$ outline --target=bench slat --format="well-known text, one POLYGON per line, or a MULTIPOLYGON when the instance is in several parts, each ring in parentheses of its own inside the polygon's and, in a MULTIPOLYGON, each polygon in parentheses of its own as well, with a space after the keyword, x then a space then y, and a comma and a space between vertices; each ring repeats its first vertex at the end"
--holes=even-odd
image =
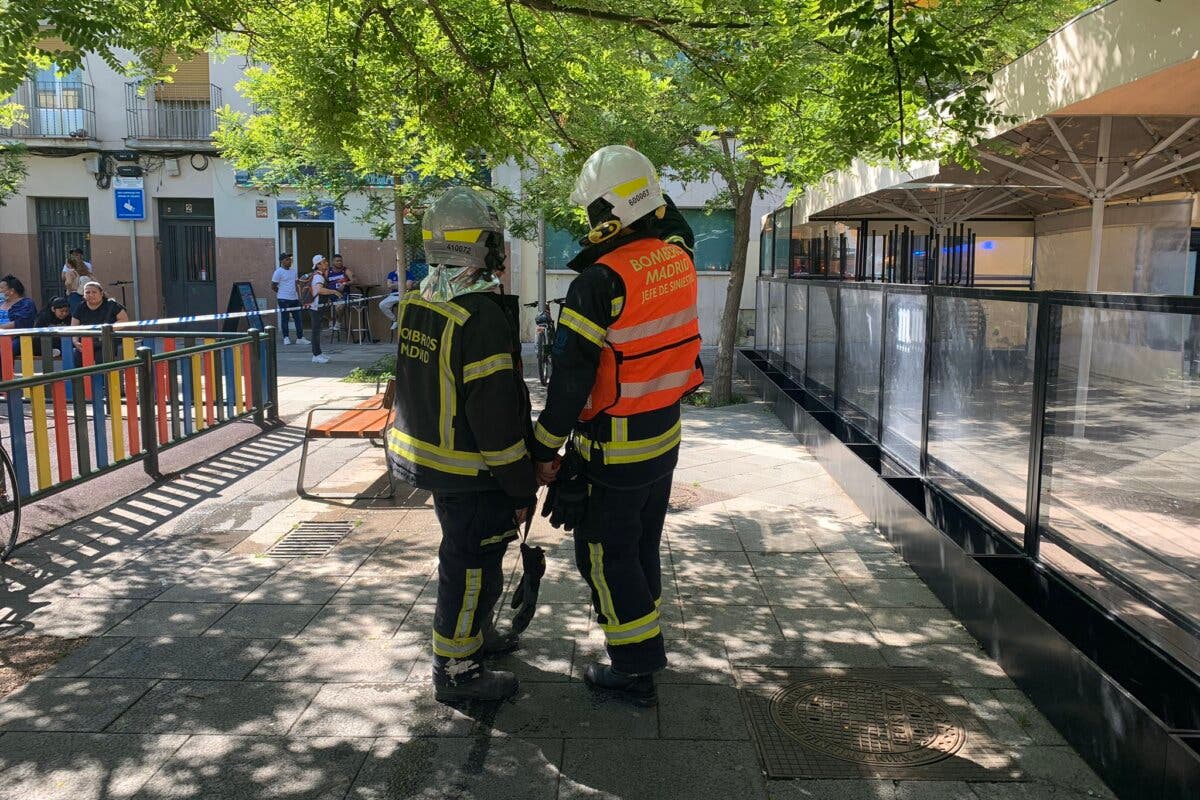
POLYGON ((355 410, 347 411, 331 419, 313 425, 309 430, 308 435, 313 438, 382 438, 389 422, 392 410, 389 405, 383 405, 387 395, 381 394, 359 404, 355 410))

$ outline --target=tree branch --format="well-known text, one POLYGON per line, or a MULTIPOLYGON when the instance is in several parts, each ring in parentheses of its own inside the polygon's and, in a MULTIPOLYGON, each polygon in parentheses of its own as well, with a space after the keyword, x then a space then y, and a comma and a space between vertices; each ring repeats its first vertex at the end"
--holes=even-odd
POLYGON ((522 5, 528 8, 558 14, 568 14, 592 19, 641 25, 668 26, 678 26, 701 30, 723 30, 746 29, 764 26, 768 23, 732 22, 714 22, 668 17, 659 18, 559 4, 550 0, 516 0, 522 5))
POLYGON ((512 0, 506 0, 506 10, 517 40, 522 61, 538 95, 541 99, 551 122, 572 148, 578 150, 580 149, 580 143, 571 136, 564 128, 556 112, 551 105, 540 83, 535 76, 524 42, 524 38, 512 8, 512 0))

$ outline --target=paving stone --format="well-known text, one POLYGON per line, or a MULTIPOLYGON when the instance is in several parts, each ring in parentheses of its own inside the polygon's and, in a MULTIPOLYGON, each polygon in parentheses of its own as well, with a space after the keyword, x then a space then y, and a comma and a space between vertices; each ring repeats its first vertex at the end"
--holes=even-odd
POLYGON ((856 607, 834 608, 796 608, 779 606, 773 609, 786 638, 813 643, 831 643, 875 646, 879 643, 870 619, 856 607))
POLYGON ((1022 782, 988 783, 969 783, 972 794, 968 796, 974 800, 1102 800, 1115 797, 1110 792, 1100 793, 1094 790, 1080 790, 1039 782, 1022 782))
POLYGON ((1025 735, 1036 744, 1062 746, 1068 744, 1060 733, 1026 696, 1019 689, 992 689, 991 693, 1003 706, 1025 735))
POLYGON ((1047 746, 1036 745, 1020 747, 1018 753, 1018 765, 1027 780, 1034 780, 1049 784, 1060 790, 1089 793, 1101 798, 1113 798, 1112 793, 1072 748, 1064 746, 1047 746))
POLYGON ((770 608, 763 606, 731 606, 683 603, 684 625, 688 638, 723 640, 730 642, 748 642, 755 641, 774 642, 782 638, 779 626, 770 608))
POLYGON ((594 741, 568 739, 564 745, 562 776, 559 785, 559 800, 634 798, 653 798, 657 800, 763 800, 767 797, 766 788, 752 743, 746 742, 702 742, 671 740, 649 741, 632 741, 621 739, 594 741))
POLYGON ((404 605, 369 605, 329 604, 322 608, 299 634, 298 638, 331 638, 336 639, 389 638, 397 631, 408 613, 408 607, 404 605))
POLYGON ((346 581, 347 576, 295 573, 286 573, 282 570, 266 580, 252 592, 243 598, 244 602, 257 603, 310 604, 323 604, 329 601, 346 581))
POLYGON ((298 635, 323 606, 319 605, 242 603, 235 606, 205 631, 205 635, 239 638, 290 638, 298 635))
POLYGON ((764 606, 769 603, 753 573, 748 570, 740 574, 707 575, 700 577, 692 570, 685 570, 678 576, 678 588, 680 600, 686 603, 698 603, 720 605, 751 605, 764 606))
MULTIPOLYGON (((571 679, 572 662, 575 651, 575 641, 567 638, 534 637, 522 634, 520 648, 513 653, 491 659, 491 664, 494 668, 513 672, 520 681, 529 680, 543 682, 564 682, 571 679)), ((419 675, 423 679, 427 679, 428 671, 414 669, 410 680, 419 675)))
POLYGON ((257 571, 239 570, 237 574, 228 574, 220 570, 206 569, 171 587, 154 599, 159 602, 187 602, 232 603, 239 602, 260 585, 276 571, 278 564, 272 564, 257 571))
POLYGON ((928 781, 911 780, 895 782, 895 800, 972 800, 972 784, 964 781, 928 781))
POLYGON ((735 530, 730 525, 724 528, 710 528, 700 527, 671 530, 666 537, 672 551, 691 552, 697 551, 730 552, 743 552, 743 544, 735 530))
MULTIPOLYGON (((767 794, 770 800, 895 800, 895 788, 892 781, 878 780, 785 779, 767 781, 767 794)), ((970 794, 964 797, 969 800, 970 794)), ((961 797, 954 800, 965 800, 961 797)))
POLYGON ((281 735, 286 733, 320 689, 320 684, 300 683, 218 681, 186 681, 166 680, 159 683, 126 711, 107 729, 111 733, 177 733, 263 735, 281 735))
POLYGON ((159 603, 155 602, 142 607, 111 629, 112 635, 137 636, 184 636, 201 634, 222 616, 232 608, 233 604, 199 603, 159 603))
POLYGON ((655 709, 637 708, 620 700, 595 693, 580 683, 540 683, 527 681, 522 684, 518 695, 498 708, 492 726, 495 730, 514 736, 533 737, 620 738, 650 739, 658 736, 658 716, 655 709))
POLYGON ((710 740, 748 740, 751 736, 743 718, 741 705, 736 689, 731 686, 684 684, 663 684, 658 687, 661 736, 665 739, 710 740))
POLYGON ((428 581, 428 576, 423 574, 399 575, 381 575, 372 573, 364 575, 354 575, 341 586, 329 602, 337 604, 377 605, 412 606, 428 581))
POLYGON ((42 677, 77 677, 83 675, 100 662, 129 642, 130 638, 106 636, 95 638, 75 650, 42 673, 42 677))
POLYGON ((123 567, 84 585, 71 592, 73 597, 151 599, 163 593, 179 579, 179 569, 156 569, 123 567))
POLYGON ((976 641, 957 620, 944 609, 906 608, 868 608, 864 610, 877 630, 880 642, 896 647, 906 647, 929 644, 959 644, 977 646, 976 641))
POLYGON ((901 647, 885 646, 881 651, 889 666, 934 667, 944 672, 951 683, 961 687, 1000 688, 1013 688, 1014 684, 999 665, 976 644, 972 647, 965 644, 917 644, 901 647))
POLYGON ((247 676, 277 642, 272 639, 230 639, 219 637, 161 637, 157 638, 134 639, 86 673, 91 677, 132 677, 186 679, 239 680, 247 676))
MULTIPOLYGON (((725 651, 724 642, 717 640, 672 639, 666 643, 668 667, 654 676, 658 684, 736 685, 733 670, 725 651)), ((582 681, 584 671, 589 663, 610 663, 603 640, 589 639, 577 641, 574 662, 571 667, 571 680, 582 681)))
POLYGON ((30 614, 26 620, 30 625, 30 632, 46 635, 68 637, 103 634, 150 601, 143 599, 95 598, 73 598, 56 601, 30 614))
POLYGON ((116 735, 89 733, 7 733, 0 738, 0 795, 6 800, 114 800, 130 798, 187 738, 183 735, 157 736, 116 735))
POLYGON ((407 679, 415 663, 430 659, 428 636, 414 637, 405 635, 386 640, 334 641, 315 640, 282 640, 252 673, 251 678, 255 680, 369 682, 401 683, 407 679))
POLYGON ((774 666, 783 667, 887 667, 880 644, 872 639, 855 642, 817 641, 804 640, 768 643, 764 642, 728 643, 729 655, 735 669, 740 665, 774 666))
POLYGON ((838 577, 827 561, 825 556, 817 552, 749 552, 747 557, 755 573, 761 580, 772 579, 791 579, 834 580, 838 577))
POLYGON ((361 684, 332 683, 324 685, 291 731, 294 736, 414 737, 419 736, 466 736, 472 732, 476 722, 470 717, 433 699, 432 683, 413 682, 404 684, 367 683, 361 684))
POLYGON ((464 739, 410 738, 412 739, 379 739, 356 779, 348 800, 411 800, 441 798, 492 800, 552 800, 556 797, 563 742, 555 739, 535 739, 494 735, 464 739))
POLYGON ((845 587, 859 604, 864 607, 918 607, 944 609, 943 605, 920 579, 873 579, 865 580, 849 579, 845 581, 845 587))
POLYGON ((828 552, 823 555, 834 571, 844 580, 891 579, 911 579, 917 576, 898 554, 877 552, 857 552, 853 550, 828 552))
POLYGON ((822 576, 812 577, 803 576, 790 578, 759 577, 758 581, 770 605, 802 608, 825 607, 854 607, 855 600, 839 578, 822 576))
POLYGON ((84 678, 37 678, 0 700, 0 731, 49 731, 100 732, 153 685, 153 680, 84 678))
POLYGON ((137 800, 164 800, 168 798, 203 798, 207 800, 240 800, 244 798, 303 800, 324 800, 344 797, 368 753, 371 741, 351 739, 306 739, 218 736, 193 736, 184 743, 136 795, 137 800))

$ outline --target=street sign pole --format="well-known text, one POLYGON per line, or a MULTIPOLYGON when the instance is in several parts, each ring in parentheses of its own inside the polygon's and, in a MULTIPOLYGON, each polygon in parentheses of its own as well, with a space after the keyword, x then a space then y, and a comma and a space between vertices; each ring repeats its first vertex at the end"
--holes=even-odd
POLYGON ((145 219, 144 181, 142 177, 133 177, 115 176, 113 182, 115 215, 117 220, 125 220, 130 222, 130 258, 134 296, 133 303, 133 317, 140 320, 140 287, 136 235, 136 222, 145 219))
POLYGON ((136 234, 136 220, 130 220, 130 236, 132 279, 132 286, 134 294, 133 303, 133 319, 141 319, 140 308, 140 297, 139 274, 136 234))

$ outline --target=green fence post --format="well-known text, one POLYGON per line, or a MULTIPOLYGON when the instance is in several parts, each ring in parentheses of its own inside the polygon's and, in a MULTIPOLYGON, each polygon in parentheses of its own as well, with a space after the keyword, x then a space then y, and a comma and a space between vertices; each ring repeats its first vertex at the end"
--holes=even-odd
POLYGON ((250 327, 248 334, 251 340, 250 345, 250 363, 248 368, 252 377, 251 384, 251 399, 254 406, 254 422, 261 427, 265 427, 264 392, 261 367, 260 338, 260 330, 250 327))
POLYGON ((155 378, 152 359, 153 351, 147 347, 140 347, 136 350, 139 361, 137 369, 137 378, 141 436, 144 452, 144 469, 147 475, 156 481, 163 478, 159 465, 157 431, 156 404, 157 382, 155 378))

